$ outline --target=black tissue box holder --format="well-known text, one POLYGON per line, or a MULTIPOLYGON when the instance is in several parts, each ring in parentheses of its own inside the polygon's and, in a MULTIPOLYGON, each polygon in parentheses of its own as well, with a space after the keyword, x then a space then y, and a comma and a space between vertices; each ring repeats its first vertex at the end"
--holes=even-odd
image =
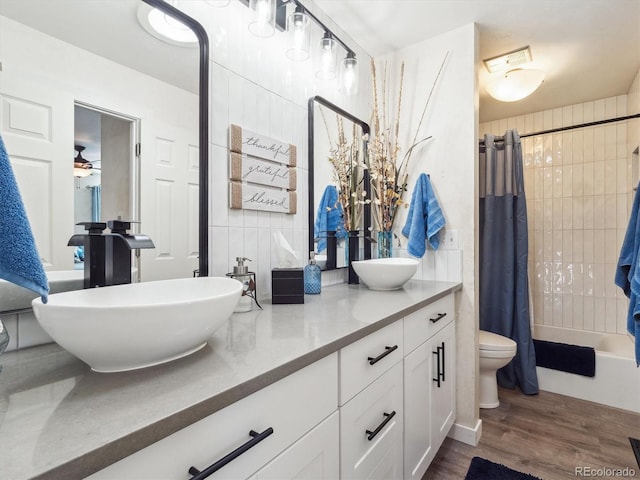
POLYGON ((272 304, 304 304, 304 280, 302 268, 276 268, 271 270, 272 282, 272 304))

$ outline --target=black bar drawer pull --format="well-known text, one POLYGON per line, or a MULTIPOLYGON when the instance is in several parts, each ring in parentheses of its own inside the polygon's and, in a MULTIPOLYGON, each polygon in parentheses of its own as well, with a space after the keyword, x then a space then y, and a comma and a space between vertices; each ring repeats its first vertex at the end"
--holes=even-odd
POLYGON ((374 431, 366 430, 367 438, 370 441, 378 434, 395 415, 397 411, 391 411, 393 412, 389 413, 384 412, 383 414, 385 418, 380 425, 378 425, 374 431))
POLYGON ((431 379, 437 383, 437 387, 440 388, 441 386, 441 359, 440 354, 441 348, 439 345, 436 350, 436 351, 431 352, 437 357, 437 370, 436 377, 431 379))
POLYGON ((445 343, 443 340, 441 348, 442 354, 442 366, 441 379, 444 383, 445 379, 445 343))
POLYGON ((262 441, 275 431, 271 427, 260 433, 258 433, 252 430, 248 434, 253 438, 200 472, 196 467, 191 466, 188 471, 189 474, 193 475, 189 480, 202 480, 208 477, 262 441))
POLYGON ((398 348, 398 345, 395 345, 391 347, 389 346, 385 346, 385 350, 383 353, 376 357, 368 357, 369 365, 373 365, 384 358, 385 357, 398 348))
POLYGON ((446 312, 444 313, 437 314, 436 318, 429 318, 430 322, 435 323, 442 319, 443 318, 448 314, 446 312))

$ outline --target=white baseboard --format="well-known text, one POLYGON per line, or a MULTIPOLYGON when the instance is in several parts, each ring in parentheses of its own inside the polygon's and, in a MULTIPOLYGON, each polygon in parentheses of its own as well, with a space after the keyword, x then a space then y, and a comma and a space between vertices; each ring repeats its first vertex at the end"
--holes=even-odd
POLYGON ((478 419, 476 424, 473 428, 463 425, 456 423, 454 423, 447 436, 451 438, 473 446, 477 446, 482 434, 482 420, 478 419))

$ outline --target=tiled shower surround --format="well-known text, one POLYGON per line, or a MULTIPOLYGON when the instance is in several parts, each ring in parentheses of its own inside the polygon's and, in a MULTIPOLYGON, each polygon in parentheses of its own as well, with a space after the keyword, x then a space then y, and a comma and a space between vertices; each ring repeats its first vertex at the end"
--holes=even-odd
MULTIPOLYGON (((603 125, 523 138, 523 148, 529 236, 529 275, 531 287, 534 323, 599 332, 624 333, 628 301, 614 282, 615 269, 628 222, 635 184, 632 178, 632 151, 637 146, 628 144, 628 121, 621 121, 603 125)), ((627 115, 627 95, 617 96, 482 124, 479 132, 503 135, 506 129, 516 128, 521 135, 627 115)))

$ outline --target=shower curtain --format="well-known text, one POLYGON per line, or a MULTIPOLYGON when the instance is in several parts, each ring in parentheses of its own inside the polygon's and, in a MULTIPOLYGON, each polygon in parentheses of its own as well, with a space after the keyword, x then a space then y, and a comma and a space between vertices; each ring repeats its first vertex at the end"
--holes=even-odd
POLYGON ((508 130, 503 138, 487 134, 480 146, 480 211, 479 215, 480 225, 480 329, 508 337, 517 343, 517 352, 513 360, 506 366, 498 371, 497 377, 499 386, 514 389, 517 385, 524 394, 538 394, 535 353, 530 328, 529 293, 527 272, 528 248, 527 216, 525 199, 521 143, 517 130, 508 130))
POLYGON ((90 186, 91 199, 92 222, 99 222, 101 217, 101 185, 90 186))

